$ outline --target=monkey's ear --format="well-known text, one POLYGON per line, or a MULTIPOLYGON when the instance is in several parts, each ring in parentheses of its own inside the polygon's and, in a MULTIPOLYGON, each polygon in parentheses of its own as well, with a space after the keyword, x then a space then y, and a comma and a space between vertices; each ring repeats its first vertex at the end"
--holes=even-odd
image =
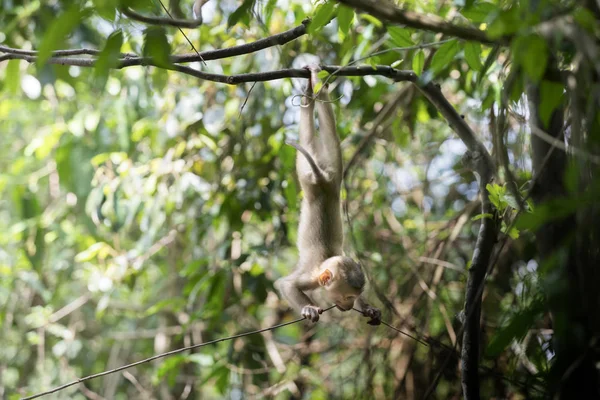
POLYGON ((333 276, 332 272, 329 269, 325 269, 324 271, 320 273, 318 277, 318 281, 321 286, 325 286, 331 283, 333 276))

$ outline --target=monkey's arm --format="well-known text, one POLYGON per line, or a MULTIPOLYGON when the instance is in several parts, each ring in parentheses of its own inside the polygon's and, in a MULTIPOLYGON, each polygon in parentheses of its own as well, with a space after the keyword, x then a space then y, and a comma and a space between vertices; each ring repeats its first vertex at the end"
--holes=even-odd
POLYGON ((362 311, 364 316, 371 319, 367 322, 369 325, 381 325, 381 311, 378 309, 370 305, 364 300, 363 296, 359 296, 356 301, 360 311, 362 311))
POLYGON ((316 289, 319 285, 316 279, 310 279, 310 274, 306 273, 293 273, 288 276, 281 278, 274 283, 276 287, 292 307, 300 312, 302 316, 314 322, 319 321, 319 315, 324 311, 319 307, 314 305, 310 298, 304 293, 304 291, 316 289))

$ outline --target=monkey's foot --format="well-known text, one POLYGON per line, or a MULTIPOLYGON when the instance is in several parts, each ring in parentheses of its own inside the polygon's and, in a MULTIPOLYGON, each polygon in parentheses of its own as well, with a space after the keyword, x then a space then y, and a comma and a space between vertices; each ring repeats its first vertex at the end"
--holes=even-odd
POLYGON ((317 322, 319 319, 319 315, 323 312, 322 308, 316 306, 308 305, 303 307, 301 311, 301 315, 308 320, 312 321, 313 322, 317 322))
POLYGON ((380 325, 381 323, 381 312, 379 309, 371 307, 367 307, 367 308, 363 310, 363 315, 368 318, 370 318, 370 319, 367 323, 370 325, 380 325))
POLYGON ((303 69, 308 69, 306 70, 317 72, 321 71, 321 69, 320 65, 315 63, 311 63, 304 66, 303 69))
POLYGON ((322 70, 319 64, 308 64, 303 67, 303 68, 308 70, 311 72, 311 76, 308 84, 310 88, 311 94, 314 87, 315 87, 319 80, 318 76, 318 72, 322 70))

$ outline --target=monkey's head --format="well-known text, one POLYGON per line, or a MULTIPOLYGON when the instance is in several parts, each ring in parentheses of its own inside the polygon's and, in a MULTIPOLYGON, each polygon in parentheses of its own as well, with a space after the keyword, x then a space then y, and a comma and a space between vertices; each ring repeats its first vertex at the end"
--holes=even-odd
POLYGON ((327 259, 320 265, 318 279, 319 283, 324 289, 329 300, 335 303, 338 309, 345 311, 352 309, 355 301, 363 291, 365 284, 365 277, 360 265, 349 257, 341 256, 336 256, 327 259))

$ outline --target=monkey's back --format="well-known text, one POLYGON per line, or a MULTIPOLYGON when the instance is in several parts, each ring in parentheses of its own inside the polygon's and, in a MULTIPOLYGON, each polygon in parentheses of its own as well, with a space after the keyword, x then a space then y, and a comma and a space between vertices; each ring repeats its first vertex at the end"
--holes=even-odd
POLYGON ((326 259, 330 257, 343 254, 343 230, 339 189, 334 188, 318 191, 313 189, 311 198, 305 197, 302 202, 300 220, 298 234, 298 245, 300 260, 300 264, 309 264, 313 267, 315 267, 326 259))

